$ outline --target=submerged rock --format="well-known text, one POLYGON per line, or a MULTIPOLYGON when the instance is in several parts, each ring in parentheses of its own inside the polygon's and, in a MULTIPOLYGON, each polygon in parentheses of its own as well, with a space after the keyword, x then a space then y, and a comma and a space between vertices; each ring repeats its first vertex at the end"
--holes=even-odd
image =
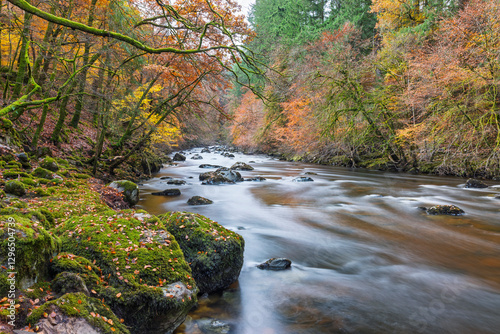
POLYGON ((131 206, 133 206, 138 203, 139 199, 139 190, 138 185, 130 181, 126 180, 120 180, 118 181, 113 181, 110 185, 109 183, 109 187, 114 188, 121 192, 124 196, 124 200, 131 206))
POLYGON ((198 167, 200 168, 222 168, 222 166, 218 165, 207 164, 203 164, 198 167))
POLYGON ((231 332, 231 326, 228 324, 219 320, 213 319, 201 319, 196 321, 196 323, 203 334, 227 334, 231 332))
POLYGON ((168 180, 166 183, 170 185, 182 185, 186 184, 186 181, 184 180, 174 179, 170 179, 172 180, 168 180))
POLYGON ((193 276, 196 281, 201 293, 217 291, 221 290, 227 287, 237 280, 243 264, 244 239, 236 233, 227 229, 206 217, 196 214, 184 212, 172 212, 159 216, 160 220, 175 237, 183 251, 184 255, 192 270, 193 276))
POLYGON ((166 189, 160 192, 153 192, 152 195, 159 196, 179 196, 181 195, 181 191, 179 189, 175 188, 171 189, 166 189))
POLYGON ((185 161, 186 159, 187 158, 183 155, 179 153, 176 153, 172 159, 174 161, 185 161))
POLYGON ((209 199, 199 196, 192 196, 187 202, 187 204, 192 205, 206 205, 213 204, 213 201, 209 199))
POLYGON ((241 170, 250 171, 255 169, 251 166, 243 162, 236 162, 236 163, 232 165, 230 169, 233 170, 241 170))
POLYGON ((261 182, 266 180, 266 178, 259 176, 251 178, 245 178, 244 181, 250 181, 261 182))
POLYGON ((466 180, 465 188, 488 188, 488 185, 486 184, 482 181, 475 179, 471 179, 473 178, 466 180))
POLYGON ((310 182, 315 181, 312 178, 308 177, 300 176, 302 177, 297 177, 292 180, 294 182, 310 182))
POLYGON ((283 258, 272 258, 257 266, 259 269, 274 270, 283 270, 287 269, 291 267, 291 262, 289 259, 283 258))
POLYGON ((200 155, 198 154, 197 154, 194 155, 190 158, 194 160, 200 160, 204 158, 200 155))
POLYGON ((426 210, 427 214, 432 215, 450 215, 454 216, 463 215, 465 212, 463 210, 456 206, 452 205, 438 205, 430 208, 426 210))
POLYGON ((201 153, 211 153, 210 149, 208 148, 203 148, 201 151, 201 153))

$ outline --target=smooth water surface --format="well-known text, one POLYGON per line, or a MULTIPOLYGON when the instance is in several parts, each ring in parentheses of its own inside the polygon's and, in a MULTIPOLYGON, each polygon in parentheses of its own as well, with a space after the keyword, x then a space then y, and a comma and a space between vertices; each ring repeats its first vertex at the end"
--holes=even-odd
POLYGON ((211 322, 222 333, 427 333, 500 333, 500 200, 494 197, 500 193, 500 183, 488 182, 492 187, 485 189, 464 189, 465 179, 399 174, 279 161, 264 156, 236 154, 236 158, 225 158, 218 152, 201 154, 201 148, 186 152, 187 160, 166 168, 142 186, 140 206, 153 214, 159 214, 169 211, 189 211, 202 214, 241 234, 246 241, 244 266, 238 283, 223 293, 200 297, 200 307, 192 312, 185 323, 176 333, 213 333, 203 329, 211 322), (198 174, 211 170, 198 168, 199 164, 214 164, 229 167, 237 161, 249 162, 256 170, 240 172, 243 177, 262 176, 268 180, 261 182, 244 182, 233 185, 201 185, 198 174), (417 207, 429 207, 438 204, 455 204, 467 213, 463 216, 430 216, 417 207), (271 257, 286 257, 293 261, 292 269, 284 271, 262 271, 255 266, 271 257), (196 194, 215 201, 211 206, 188 206, 186 201, 196 194), (151 196, 151 192, 178 187, 183 195, 176 197, 151 196), (185 186, 168 186, 161 176, 169 176, 188 181, 185 186), (293 178, 312 171, 314 182, 292 182, 293 178), (204 160, 189 159, 195 153, 200 153, 204 160))

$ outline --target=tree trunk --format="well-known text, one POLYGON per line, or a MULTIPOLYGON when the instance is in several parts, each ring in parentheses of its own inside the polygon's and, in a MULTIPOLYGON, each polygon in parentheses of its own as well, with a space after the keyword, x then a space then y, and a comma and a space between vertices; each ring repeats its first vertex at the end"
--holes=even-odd
POLYGON ((29 41, 30 39, 29 36, 32 16, 33 15, 25 11, 24 18, 24 22, 22 34, 22 42, 21 49, 19 55, 18 66, 18 70, 15 84, 12 97, 15 99, 19 98, 21 94, 21 91, 24 85, 24 80, 28 64, 25 55, 29 46, 29 41))

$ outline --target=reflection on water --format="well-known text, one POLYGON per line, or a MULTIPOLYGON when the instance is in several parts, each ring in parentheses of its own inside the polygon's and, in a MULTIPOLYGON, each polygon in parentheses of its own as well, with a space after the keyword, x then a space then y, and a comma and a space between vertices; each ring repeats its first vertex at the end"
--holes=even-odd
POLYGON ((464 179, 364 171, 273 160, 266 157, 235 154, 236 158, 227 158, 215 153, 203 153, 204 160, 190 160, 189 156, 201 150, 187 152, 188 160, 175 166, 163 169, 157 178, 147 181, 141 188, 141 207, 156 215, 168 211, 193 211, 207 216, 242 235, 246 239, 245 263, 238 283, 222 293, 200 297, 200 304, 177 333, 217 333, 456 333, 499 333, 500 323, 500 200, 492 196, 500 192, 499 188, 477 189, 463 189, 464 179), (230 167, 235 161, 252 162, 256 170, 241 172, 244 177, 264 176, 268 181, 239 183, 235 185, 202 186, 197 176, 206 170, 197 167, 204 163, 230 167), (459 217, 429 216, 417 207, 452 203, 465 210, 466 215, 459 217), (272 257, 287 257, 293 261, 292 269, 281 272, 261 271, 254 266, 272 257), (188 206, 186 201, 195 194, 215 201, 210 206, 188 206), (183 195, 171 198, 151 196, 151 192, 177 187, 183 195), (169 176, 187 181, 186 185, 168 186, 161 176, 169 176), (292 182, 293 178, 314 171, 313 182, 292 182))

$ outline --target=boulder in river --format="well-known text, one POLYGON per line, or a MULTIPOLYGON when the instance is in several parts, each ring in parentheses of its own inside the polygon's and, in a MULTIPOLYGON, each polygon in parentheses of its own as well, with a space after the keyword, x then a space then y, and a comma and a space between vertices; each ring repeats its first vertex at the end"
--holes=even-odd
POLYGON ((197 154, 194 155, 190 158, 194 160, 200 160, 204 158, 200 155, 198 154, 197 154))
POLYGON ((188 200, 187 204, 192 205, 206 205, 213 204, 213 201, 209 199, 199 196, 193 196, 188 200))
POLYGON ((216 170, 217 171, 203 173, 199 175, 199 179, 203 185, 211 185, 228 184, 232 184, 236 182, 242 182, 243 180, 240 173, 236 171, 229 170, 228 168, 223 167, 216 170))
POLYGON ((153 192, 152 195, 159 196, 179 196, 181 195, 181 191, 180 190, 176 188, 171 188, 173 189, 166 189, 160 192, 153 192))
POLYGON ((301 177, 297 177, 292 180, 294 182, 310 182, 315 181, 310 177, 309 177, 299 176, 301 177))
POLYGON ((168 230, 168 231, 174 235, 184 254, 185 260, 189 263, 195 280, 201 293, 208 293, 222 290, 226 288, 237 280, 243 264, 244 241, 242 237, 238 234, 225 228, 212 220, 201 215, 187 212, 171 212, 158 217, 168 230))
POLYGON ((471 178, 466 181, 465 188, 488 188, 488 185, 483 182, 483 181, 471 178))
POLYGON ((463 215, 465 212, 463 210, 456 206, 452 205, 438 205, 430 208, 426 210, 427 214, 432 215, 449 215, 456 216, 463 215))
POLYGON ((255 169, 251 166, 243 162, 236 162, 236 163, 232 165, 230 169, 233 170, 241 170, 250 171, 255 169))
POLYGON ((118 191, 122 193, 125 201, 126 202, 131 206, 133 206, 138 203, 139 199, 139 190, 138 185, 130 181, 126 180, 121 180, 117 181, 113 181, 110 185, 109 183, 109 187, 117 189, 118 191))
POLYGON ((201 151, 201 153, 211 153, 210 149, 208 148, 203 148, 201 151))
POLYGON ((284 258, 272 258, 257 266, 259 269, 274 270, 283 270, 287 269, 291 267, 291 260, 284 258))
POLYGON ((187 158, 183 155, 179 153, 176 153, 172 159, 174 161, 185 161, 186 159, 187 158))
POLYGON ((247 178, 244 179, 244 181, 250 181, 261 182, 267 180, 264 177, 258 176, 257 177, 247 178))

